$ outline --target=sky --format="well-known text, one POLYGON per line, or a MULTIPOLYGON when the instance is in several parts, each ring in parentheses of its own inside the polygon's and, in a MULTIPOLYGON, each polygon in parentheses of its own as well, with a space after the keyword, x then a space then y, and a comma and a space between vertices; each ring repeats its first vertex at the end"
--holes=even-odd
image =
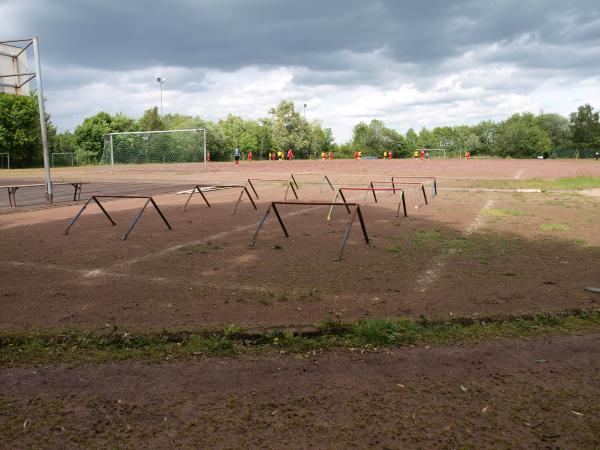
POLYGON ((0 40, 39 36, 46 107, 59 131, 73 130, 83 119, 101 110, 139 118, 147 108, 160 105, 160 91, 156 76, 164 77, 163 112, 197 115, 216 121, 230 114, 251 118, 263 117, 282 100, 294 100, 296 110, 332 129, 338 143, 349 140, 357 122, 378 119, 401 132, 414 128, 477 123, 482 120, 501 120, 516 112, 554 112, 567 115, 585 102, 600 109, 600 1, 538 0, 427 0, 415 1, 319 0, 0 0, 0 40))

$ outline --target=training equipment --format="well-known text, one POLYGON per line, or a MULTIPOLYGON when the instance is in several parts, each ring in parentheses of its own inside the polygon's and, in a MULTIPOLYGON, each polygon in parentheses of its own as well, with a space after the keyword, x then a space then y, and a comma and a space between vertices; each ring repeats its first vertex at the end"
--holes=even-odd
POLYGON ((405 179, 414 180, 426 180, 432 182, 432 197, 437 196, 437 181, 436 177, 432 176, 392 176, 391 179, 392 183, 401 184, 403 182, 395 180, 407 180, 405 179))
POLYGON ((349 236, 350 231, 356 216, 358 215, 362 230, 365 243, 369 243, 368 235, 360 207, 357 203, 342 203, 320 202, 272 202, 258 224, 252 241, 248 244, 250 247, 254 247, 259 233, 267 219, 267 218, 271 211, 274 212, 283 231, 286 238, 289 237, 288 232, 279 213, 276 206, 281 205, 312 206, 333 206, 338 205, 345 206, 349 209, 350 205, 354 207, 354 211, 352 212, 348 222, 346 225, 344 233, 337 256, 333 261, 339 261, 349 236))
POLYGON ((113 171, 116 164, 174 163, 204 162, 207 169, 206 129, 187 129, 182 130, 135 132, 125 132, 111 133, 105 136, 103 156, 101 160, 101 164, 110 164, 113 171))
POLYGON ((189 196, 184 206, 184 212, 185 212, 190 201, 195 192, 199 193, 205 202, 208 207, 212 207, 205 195, 204 196, 205 192, 210 191, 226 189, 233 188, 241 188, 240 194, 230 214, 235 214, 235 213, 244 193, 246 194, 252 205, 255 210, 258 209, 256 205, 246 186, 246 185, 229 185, 211 185, 207 186, 195 185, 191 191, 189 196))
POLYGON ((247 184, 249 185, 258 200, 259 198, 253 182, 267 182, 271 183, 275 182, 282 183, 286 183, 286 188, 284 196, 284 201, 286 201, 290 187, 295 197, 298 201, 299 198, 297 192, 298 185, 295 180, 292 174, 289 179, 271 179, 253 178, 247 179, 247 184))
MULTIPOLYGON (((428 205, 428 200, 425 189, 425 184, 418 182, 405 182, 395 181, 371 181, 369 186, 372 188, 376 187, 378 185, 391 185, 394 193, 397 188, 397 185, 404 186, 408 185, 409 186, 413 185, 417 187, 422 193, 425 205, 428 205)), ((417 208, 420 206, 418 205, 415 207, 417 208)))
POLYGON ((0 169, 10 169, 10 154, 8 153, 0 153, 0 169))
POLYGON ((97 195, 91 197, 83 206, 82 208, 71 221, 63 234, 67 235, 70 229, 75 223, 86 209, 89 204, 93 201, 96 203, 104 214, 115 227, 116 223, 108 213, 99 200, 103 198, 134 199, 145 199, 146 201, 140 211, 134 218, 125 234, 121 239, 126 240, 141 217, 147 206, 151 203, 158 213, 169 230, 173 229, 154 200, 152 196, 139 196, 117 195, 97 195))
MULTIPOLYGON (((333 212, 334 206, 338 204, 336 202, 339 195, 345 204, 347 201, 342 191, 366 191, 367 195, 370 191, 372 193, 375 203, 379 203, 375 191, 386 191, 395 193, 396 191, 400 191, 400 200, 397 209, 396 213, 396 217, 399 217, 400 212, 400 208, 402 205, 403 209, 404 217, 407 217, 407 213, 405 197, 404 190, 400 188, 377 188, 372 186, 367 188, 361 187, 349 187, 341 186, 338 190, 335 195, 326 220, 330 220, 333 212)), ((349 214, 351 213, 350 209, 346 205, 346 209, 349 214)))
POLYGON ((70 153, 52 152, 51 155, 51 167, 64 166, 75 166, 75 153, 70 153))
MULTIPOLYGON (((296 185, 297 189, 299 187, 295 177, 316 177, 314 176, 320 177, 319 186, 319 192, 322 192, 323 184, 327 183, 332 191, 335 191, 333 185, 326 173, 301 172, 296 173, 292 173, 290 176, 296 185)), ((314 182, 309 182, 303 182, 306 184, 317 184, 314 182)))

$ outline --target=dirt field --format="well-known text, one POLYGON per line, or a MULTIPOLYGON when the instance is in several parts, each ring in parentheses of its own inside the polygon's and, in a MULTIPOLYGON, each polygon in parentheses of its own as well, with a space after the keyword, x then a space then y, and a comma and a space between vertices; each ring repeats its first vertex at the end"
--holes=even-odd
MULTIPOLYGON (((119 167, 115 174, 102 167, 55 170, 55 180, 84 181, 83 201, 93 194, 152 194, 173 228, 169 231, 156 212, 149 207, 126 242, 120 239, 144 201, 133 199, 107 201, 105 206, 117 223, 115 227, 92 204, 66 236, 64 230, 83 203, 68 201, 69 191, 61 192, 53 208, 43 205, 41 190, 19 190, 22 207, 9 208, 5 189, 0 200, 1 283, 0 288, 0 333, 29 331, 98 330, 110 324, 129 331, 221 329, 225 325, 268 328, 315 324, 327 319, 349 322, 364 318, 426 317, 432 319, 520 315, 600 308, 600 295, 585 289, 600 286, 600 197, 573 190, 517 191, 509 183, 538 178, 549 180, 582 176, 600 176, 600 165, 592 161, 449 160, 341 161, 284 162, 212 163, 206 173, 201 165, 119 167), (434 197, 431 181, 424 178, 428 205, 415 185, 404 185, 409 217, 395 217, 399 193, 378 192, 378 203, 363 192, 347 194, 349 201, 360 202, 370 242, 364 243, 358 221, 352 227, 341 261, 334 261, 349 215, 339 206, 327 222, 328 206, 280 206, 290 237, 286 238, 272 214, 252 247, 247 246, 269 202, 284 200, 286 182, 257 182, 257 210, 243 197, 235 215, 230 214, 240 189, 207 192, 211 209, 196 194, 185 213, 186 190, 196 184, 245 183, 248 178, 286 179, 295 172, 300 201, 332 201, 334 192, 320 180, 325 172, 335 185, 366 186, 369 181, 387 181, 392 176, 436 176, 439 194, 434 197), (501 188, 480 188, 493 179, 501 188)), ((33 367, 6 367, 0 370, 0 427, 10 447, 112 446, 161 448, 174 440, 182 446, 328 448, 366 447, 395 448, 594 448, 600 446, 598 406, 598 334, 549 338, 532 342, 508 341, 433 348, 398 349, 370 354, 340 351, 310 357, 272 356, 197 360, 153 365, 135 361, 101 365, 33 367)), ((42 179, 40 170, 0 172, 0 185, 42 179)))
MULTIPOLYGON (((345 320, 403 315, 439 317, 551 312, 571 308, 600 306, 600 297, 583 289, 599 281, 600 230, 597 226, 597 212, 600 199, 569 192, 521 193, 447 189, 441 177, 439 195, 425 205, 419 191, 407 185, 408 217, 394 217, 400 196, 381 191, 378 204, 369 196, 363 208, 370 243, 365 245, 356 222, 340 262, 334 262, 348 216, 343 209, 336 210, 331 221, 326 221, 327 207, 281 206, 290 237, 285 238, 274 217, 270 218, 253 248, 248 247, 257 224, 269 200, 284 200, 285 183, 255 182, 260 197, 256 211, 244 197, 235 215, 229 214, 240 190, 208 192, 212 208, 208 208, 196 194, 187 212, 182 212, 187 195, 162 194, 155 197, 174 229, 169 232, 153 209, 148 209, 127 242, 120 239, 143 200, 122 200, 106 203, 118 224, 114 228, 93 204, 67 236, 62 233, 81 204, 0 215, 4 258, 0 327, 5 330, 26 328, 95 328, 109 323, 135 330, 209 328, 231 323, 247 326, 316 323, 331 315, 345 320)), ((339 171, 326 172, 335 184, 366 184, 370 180, 389 179, 388 175, 412 170, 404 166, 420 165, 423 174, 447 176, 460 163, 472 174, 472 165, 482 164, 481 173, 534 173, 534 163, 545 166, 549 176, 559 176, 561 170, 571 173, 600 173, 600 164, 542 161, 398 161, 390 163, 379 161, 336 161, 331 165, 339 171)), ((286 161, 243 165, 234 179, 229 173, 233 165, 217 165, 218 171, 198 175, 198 182, 214 181, 231 182, 253 177, 284 179, 290 174, 270 171, 290 165, 286 161)), ((333 192, 320 182, 320 176, 298 175, 300 200, 332 201, 333 192)), ((330 162, 293 162, 309 172, 330 162)), ((144 185, 132 183, 127 193, 140 193, 144 185)), ((365 197, 362 192, 348 196, 362 203, 365 197)), ((124 186, 122 180, 115 184, 116 191, 124 186)), ((181 181, 170 189, 187 186, 181 181)), ((136 166, 133 178, 143 172, 136 166)), ((432 188, 427 183, 427 193, 431 198, 432 188)))

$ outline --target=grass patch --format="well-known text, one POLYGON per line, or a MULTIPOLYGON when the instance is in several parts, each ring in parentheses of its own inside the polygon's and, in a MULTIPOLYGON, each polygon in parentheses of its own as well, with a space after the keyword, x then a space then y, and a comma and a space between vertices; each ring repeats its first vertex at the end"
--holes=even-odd
POLYGON ((551 190, 577 190, 595 188, 600 188, 600 177, 588 176, 578 176, 552 180, 538 178, 522 180, 484 180, 476 184, 480 187, 492 188, 523 189, 540 189, 544 191, 551 190))
POLYGON ((251 334, 242 327, 230 325, 213 332, 185 332, 129 333, 112 326, 100 332, 71 331, 60 333, 43 333, 29 332, 0 334, 0 364, 6 365, 54 362, 100 362, 132 359, 158 360, 193 357, 197 355, 214 356, 229 356, 242 353, 282 351, 301 354, 308 351, 341 348, 377 349, 383 347, 423 344, 433 345, 460 342, 474 342, 504 337, 523 338, 552 333, 562 333, 599 330, 600 326, 600 310, 578 310, 563 314, 480 319, 458 319, 443 321, 430 321, 425 318, 363 319, 351 324, 342 323, 340 319, 329 318, 309 335, 302 335, 293 330, 264 332, 251 334))
POLYGON ((528 215, 524 212, 519 210, 507 208, 489 208, 484 211, 485 215, 493 217, 519 217, 528 215))
POLYGON ((475 247, 475 242, 464 235, 453 238, 446 236, 438 230, 417 230, 410 242, 415 247, 423 247, 433 249, 438 249, 444 252, 465 251, 475 247))
POLYGON ((557 231, 563 232, 571 230, 570 229, 570 227, 564 224, 557 224, 550 223, 546 224, 541 224, 539 228, 542 231, 548 232, 557 231))
POLYGON ((186 245, 180 248, 180 251, 186 255, 201 254, 206 254, 211 250, 215 250, 223 248, 219 246, 210 242, 206 243, 194 243, 186 245))

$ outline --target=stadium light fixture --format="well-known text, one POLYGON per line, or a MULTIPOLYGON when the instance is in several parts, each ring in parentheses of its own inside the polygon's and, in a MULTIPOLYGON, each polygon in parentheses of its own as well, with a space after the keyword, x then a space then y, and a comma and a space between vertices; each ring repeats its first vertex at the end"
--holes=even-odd
POLYGON ((162 117, 163 113, 163 85, 166 81, 166 78, 158 76, 156 79, 160 86, 160 114, 162 117))

